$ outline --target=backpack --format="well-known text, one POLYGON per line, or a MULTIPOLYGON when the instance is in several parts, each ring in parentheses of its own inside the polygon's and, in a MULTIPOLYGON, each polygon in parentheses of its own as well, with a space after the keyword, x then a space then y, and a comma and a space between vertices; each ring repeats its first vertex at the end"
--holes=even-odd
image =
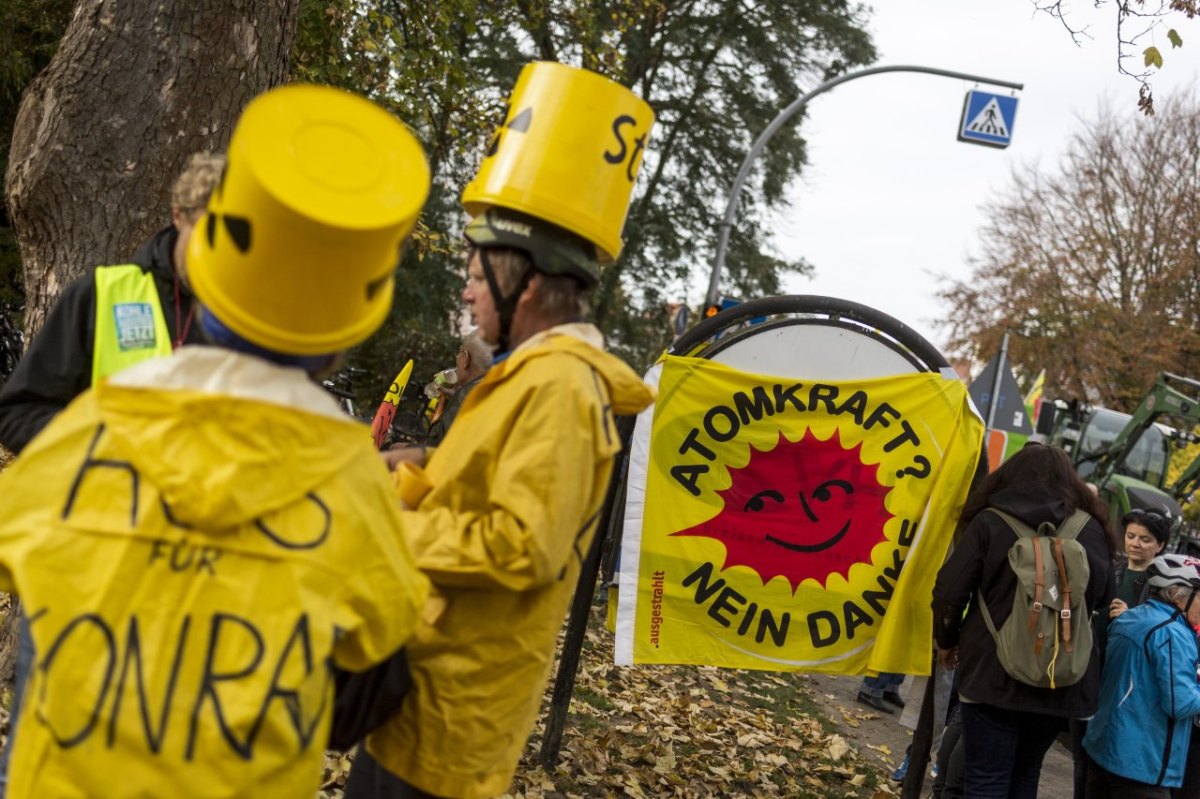
POLYGON ((1083 678, 1089 664, 1093 643, 1090 615, 1085 606, 1085 594, 1090 575, 1087 553, 1076 538, 1090 518, 1085 511, 1077 510, 1057 528, 1051 522, 1043 522, 1036 531, 1020 520, 995 508, 986 508, 1004 520, 1018 537, 1008 552, 1008 562, 1017 578, 1012 611, 998 631, 984 601, 978 601, 984 621, 995 642, 998 658, 1005 671, 1015 680, 1034 687, 1051 689, 1073 685, 1083 678))

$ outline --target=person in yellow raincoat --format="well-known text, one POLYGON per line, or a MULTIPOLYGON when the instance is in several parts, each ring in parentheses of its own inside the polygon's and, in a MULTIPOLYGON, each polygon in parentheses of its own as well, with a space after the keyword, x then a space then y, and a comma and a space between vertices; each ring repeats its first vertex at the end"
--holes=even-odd
POLYGON ((0 589, 17 592, 28 609, 35 656, 14 738, 8 794, 14 797, 305 797, 318 790, 334 700, 333 667, 363 670, 393 654, 412 633, 429 590, 402 538, 393 490, 364 426, 343 416, 332 398, 310 378, 335 366, 339 352, 370 335, 389 312, 396 256, 424 202, 430 178, 420 145, 396 119, 362 98, 328 88, 291 86, 263 94, 247 107, 233 134, 225 173, 188 247, 189 276, 203 308, 198 319, 213 346, 186 346, 171 356, 143 362, 95 385, 55 418, 0 477, 0 589))
MULTIPOLYGON (((620 360, 604 352, 600 331, 582 320, 585 296, 599 278, 597 246, 586 237, 532 214, 504 207, 503 191, 467 225, 468 277, 463 296, 485 342, 497 346, 500 355, 467 398, 441 445, 425 460, 425 450, 402 450, 395 475, 405 534, 434 590, 421 625, 406 649, 413 685, 396 715, 369 736, 353 765, 345 790, 346 799, 434 797, 481 799, 505 793, 534 723, 551 664, 556 639, 590 545, 620 443, 613 416, 635 414, 652 403, 652 390, 620 360)), ((586 80, 606 80, 585 72, 586 80)))

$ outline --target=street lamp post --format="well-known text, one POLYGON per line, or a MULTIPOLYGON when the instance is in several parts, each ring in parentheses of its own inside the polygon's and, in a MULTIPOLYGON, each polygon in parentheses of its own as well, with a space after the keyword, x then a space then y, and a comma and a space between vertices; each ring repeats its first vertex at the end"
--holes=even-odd
POLYGON ((727 253, 729 238, 741 192, 753 164, 760 156, 775 133, 812 99, 843 83, 871 75, 892 72, 924 73, 954 78, 1019 90, 1023 88, 1023 84, 992 79, 960 72, 929 67, 904 65, 869 68, 846 74, 820 84, 817 88, 794 101, 780 112, 756 139, 738 171, 731 189, 724 217, 720 224, 717 248, 704 308, 711 308, 718 303, 720 274, 727 253))

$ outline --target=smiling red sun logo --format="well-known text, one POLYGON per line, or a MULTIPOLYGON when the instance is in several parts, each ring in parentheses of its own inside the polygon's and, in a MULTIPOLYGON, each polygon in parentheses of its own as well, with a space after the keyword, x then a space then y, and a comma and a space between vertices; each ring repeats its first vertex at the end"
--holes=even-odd
POLYGON ((789 441, 781 434, 775 448, 765 452, 752 448, 749 463, 741 469, 730 468, 731 486, 718 492, 725 506, 719 514, 706 522, 672 534, 676 536, 706 536, 722 542, 726 548, 725 569, 743 564, 757 572, 764 585, 777 575, 786 578, 794 592, 803 580, 813 578, 823 583, 835 572, 847 577, 852 564, 870 561, 872 547, 885 540, 884 526, 892 516, 884 504, 890 488, 878 482, 879 465, 863 463, 860 444, 850 449, 843 446, 836 431, 828 440, 820 440, 809 429, 798 443, 789 441))

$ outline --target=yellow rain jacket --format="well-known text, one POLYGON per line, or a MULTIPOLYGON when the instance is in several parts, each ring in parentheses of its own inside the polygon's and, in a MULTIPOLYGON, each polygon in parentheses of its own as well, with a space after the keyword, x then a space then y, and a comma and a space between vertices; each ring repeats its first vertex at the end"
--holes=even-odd
POLYGON ((134 366, 81 396, 53 421, 0 477, 0 588, 19 593, 28 613, 36 655, 17 727, 8 795, 14 797, 311 797, 318 790, 333 701, 332 664, 361 670, 393 653, 411 635, 429 587, 402 541, 392 485, 364 426, 342 417, 332 399, 297 370, 210 347, 188 347, 173 356, 134 366))
POLYGON ((557 326, 528 340, 489 371, 466 400, 452 427, 424 470, 407 466, 396 473, 398 492, 412 510, 401 513, 405 535, 435 590, 420 628, 406 648, 415 683, 399 714, 368 738, 367 749, 386 768, 425 792, 458 799, 479 799, 505 793, 534 723, 553 655, 555 641, 593 536, 619 442, 612 416, 637 413, 653 401, 652 391, 624 363, 603 352, 600 334, 591 324, 557 326))

